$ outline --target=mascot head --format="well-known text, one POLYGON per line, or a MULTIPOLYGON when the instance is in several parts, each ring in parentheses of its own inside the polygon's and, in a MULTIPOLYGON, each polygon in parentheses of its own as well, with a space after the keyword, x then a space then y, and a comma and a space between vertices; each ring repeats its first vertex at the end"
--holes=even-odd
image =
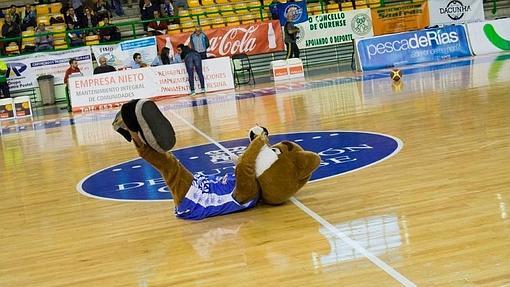
MULTIPOLYGON (((263 201, 269 204, 276 205, 284 203, 309 181, 313 171, 320 165, 320 156, 314 152, 304 151, 302 147, 295 143, 287 141, 283 141, 272 146, 267 145, 263 147, 258 155, 255 163, 257 180, 259 184, 263 201)), ((250 132, 250 139, 253 134, 267 133, 267 130, 252 130, 250 132)))

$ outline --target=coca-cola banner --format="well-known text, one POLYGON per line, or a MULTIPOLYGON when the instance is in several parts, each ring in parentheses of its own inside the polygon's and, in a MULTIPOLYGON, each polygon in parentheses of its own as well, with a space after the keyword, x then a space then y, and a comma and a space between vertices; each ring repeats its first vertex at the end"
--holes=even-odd
MULTIPOLYGON (((284 50, 284 45, 281 26, 278 20, 259 22, 252 24, 242 25, 235 27, 224 27, 215 29, 205 30, 204 32, 210 40, 210 46, 207 52, 208 56, 213 57, 221 57, 244 53, 244 54, 253 55, 275 52, 284 50)), ((170 42, 175 50, 179 44, 183 43, 187 45, 192 32, 187 32, 174 35, 165 35, 157 36, 158 50, 166 46, 168 47, 170 42)))

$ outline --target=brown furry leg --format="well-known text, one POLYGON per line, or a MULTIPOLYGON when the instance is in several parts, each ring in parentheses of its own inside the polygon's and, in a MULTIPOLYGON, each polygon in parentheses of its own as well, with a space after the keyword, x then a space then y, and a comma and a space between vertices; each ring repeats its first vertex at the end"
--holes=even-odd
POLYGON ((267 135, 262 135, 255 138, 250 144, 246 150, 241 156, 238 161, 235 172, 236 178, 236 187, 233 196, 239 203, 244 203, 255 198, 258 194, 260 188, 257 181, 255 169, 255 161, 261 149, 267 142, 267 135))
POLYGON ((192 183, 193 179, 192 173, 185 168, 174 156, 169 153, 160 153, 143 143, 136 133, 131 132, 136 148, 140 156, 156 168, 163 177, 172 194, 175 204, 178 205, 186 195, 192 183))

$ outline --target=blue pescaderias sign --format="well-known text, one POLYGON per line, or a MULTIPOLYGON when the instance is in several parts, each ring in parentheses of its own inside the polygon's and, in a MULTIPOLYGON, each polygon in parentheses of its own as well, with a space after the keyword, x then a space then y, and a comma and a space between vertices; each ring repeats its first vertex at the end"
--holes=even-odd
POLYGON ((361 69, 365 71, 393 67, 457 58, 471 56, 472 54, 465 26, 461 25, 451 25, 445 27, 379 36, 361 39, 356 40, 356 49, 361 69))

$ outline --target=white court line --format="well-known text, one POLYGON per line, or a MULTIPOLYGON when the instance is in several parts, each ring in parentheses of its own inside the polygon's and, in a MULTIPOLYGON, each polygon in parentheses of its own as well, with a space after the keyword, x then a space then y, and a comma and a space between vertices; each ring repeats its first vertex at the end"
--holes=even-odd
MULTIPOLYGON (((373 263, 389 275, 406 287, 416 287, 417 285, 412 282, 386 263, 360 245, 359 243, 353 240, 336 228, 330 223, 296 199, 293 196, 290 201, 323 226, 333 232, 336 236, 363 255, 373 263)), ((231 156, 238 157, 218 142, 197 128, 172 110, 169 110, 174 116, 178 118, 184 123, 222 150, 231 156)))
POLYGON ((339 238, 346 243, 351 247, 369 259, 372 263, 376 265, 396 280, 400 282, 403 286, 410 287, 416 287, 417 285, 412 282, 386 263, 370 252, 363 247, 357 242, 353 240, 343 233, 330 223, 313 211, 307 207, 294 197, 289 200, 293 203, 307 214, 332 232, 339 238))

